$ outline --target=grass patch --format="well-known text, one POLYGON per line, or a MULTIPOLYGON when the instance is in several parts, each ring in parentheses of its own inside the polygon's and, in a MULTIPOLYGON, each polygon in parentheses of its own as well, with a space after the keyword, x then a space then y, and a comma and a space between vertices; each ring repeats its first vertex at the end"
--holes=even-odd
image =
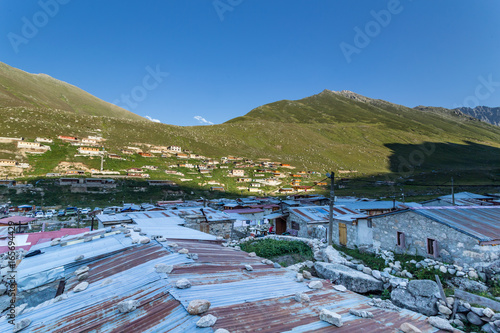
POLYGON ((337 250, 346 254, 354 258, 362 261, 365 265, 371 267, 369 268, 375 269, 381 271, 386 267, 384 259, 378 257, 371 253, 358 251, 360 250, 356 248, 352 249, 336 245, 334 243, 333 247, 337 250))
POLYGON ((296 241, 278 240, 267 238, 260 240, 253 240, 240 244, 241 249, 246 252, 255 252, 258 256, 272 260, 275 258, 280 257, 280 262, 283 262, 287 267, 290 262, 283 260, 283 256, 289 255, 297 262, 309 260, 313 260, 313 253, 310 247, 304 243, 296 241))

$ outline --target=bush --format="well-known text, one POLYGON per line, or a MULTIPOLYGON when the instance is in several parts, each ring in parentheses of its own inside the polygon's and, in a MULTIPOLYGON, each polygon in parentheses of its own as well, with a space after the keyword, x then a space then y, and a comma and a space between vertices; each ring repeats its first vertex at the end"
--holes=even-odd
POLYGON ((240 244, 241 249, 246 252, 255 252, 258 256, 269 259, 279 256, 290 254, 299 254, 306 257, 313 257, 313 254, 311 248, 303 242, 296 241, 280 240, 267 238, 260 240, 253 240, 240 244))

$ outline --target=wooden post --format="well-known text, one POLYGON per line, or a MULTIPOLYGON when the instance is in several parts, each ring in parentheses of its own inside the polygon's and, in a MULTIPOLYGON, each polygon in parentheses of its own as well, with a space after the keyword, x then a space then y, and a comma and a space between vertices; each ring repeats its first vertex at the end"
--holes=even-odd
POLYGON ((439 277, 438 275, 435 275, 436 281, 437 282, 439 291, 442 299, 446 305, 447 306, 449 307, 449 303, 448 305, 445 294, 439 277))

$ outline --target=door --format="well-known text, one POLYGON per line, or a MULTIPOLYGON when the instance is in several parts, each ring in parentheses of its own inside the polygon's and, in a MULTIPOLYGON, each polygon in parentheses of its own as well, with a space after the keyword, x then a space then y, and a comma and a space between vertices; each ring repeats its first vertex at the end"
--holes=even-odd
POLYGON ((285 220, 281 218, 277 218, 275 221, 276 225, 275 231, 277 235, 280 235, 286 232, 286 220, 285 220))
POLYGON ((340 245, 346 246, 347 242, 347 234, 346 225, 343 223, 339 223, 339 241, 340 245))

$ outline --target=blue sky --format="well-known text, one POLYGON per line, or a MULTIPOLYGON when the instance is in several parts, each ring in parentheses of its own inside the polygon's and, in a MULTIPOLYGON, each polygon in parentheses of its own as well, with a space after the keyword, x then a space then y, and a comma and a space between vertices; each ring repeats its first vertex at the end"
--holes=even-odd
POLYGON ((0 0, 0 61, 32 73, 44 73, 77 86, 104 100, 123 106, 135 113, 175 125, 197 125, 204 121, 220 123, 241 115, 260 105, 283 99, 299 99, 325 90, 351 90, 369 97, 383 99, 408 106, 425 105, 452 107, 470 105, 500 106, 500 2, 495 0, 474 1, 452 0, 434 1, 430 0, 350 1, 317 0, 313 1, 277 0, 122 1, 72 0, 10 1, 0 0), (156 72, 156 80, 149 72, 156 72))

